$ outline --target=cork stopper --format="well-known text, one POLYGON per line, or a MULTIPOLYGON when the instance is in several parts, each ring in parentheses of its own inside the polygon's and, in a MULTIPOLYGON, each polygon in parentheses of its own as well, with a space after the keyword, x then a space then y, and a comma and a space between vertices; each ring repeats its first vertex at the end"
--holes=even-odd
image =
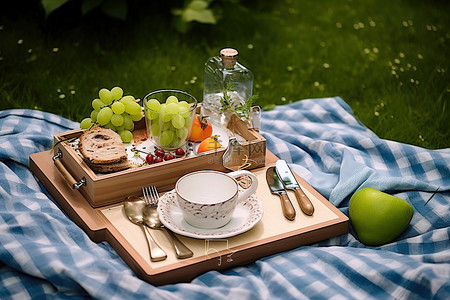
POLYGON ((225 48, 220 51, 220 56, 222 60, 222 62, 225 68, 233 68, 238 58, 238 51, 232 48, 225 48))

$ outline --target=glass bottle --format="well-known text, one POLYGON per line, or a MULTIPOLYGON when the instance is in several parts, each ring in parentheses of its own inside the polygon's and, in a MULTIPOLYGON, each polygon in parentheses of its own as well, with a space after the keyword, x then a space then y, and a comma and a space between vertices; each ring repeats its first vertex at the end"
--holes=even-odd
POLYGON ((238 62, 238 51, 231 48, 225 48, 220 51, 220 56, 213 57, 207 60, 205 64, 203 97, 201 114, 209 116, 209 120, 214 123, 225 126, 233 113, 242 119, 250 126, 251 120, 251 105, 250 101, 253 91, 253 73, 247 68, 238 62))

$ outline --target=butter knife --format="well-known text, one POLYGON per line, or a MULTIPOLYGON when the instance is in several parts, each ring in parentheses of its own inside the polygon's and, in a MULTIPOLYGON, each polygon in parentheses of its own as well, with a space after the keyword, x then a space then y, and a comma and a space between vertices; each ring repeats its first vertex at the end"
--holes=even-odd
POLYGON ((266 180, 268 184, 272 194, 277 194, 280 198, 283 215, 289 220, 294 220, 296 214, 293 206, 282 183, 279 179, 275 170, 275 167, 269 167, 266 172, 266 180))
POLYGON ((293 190, 295 193, 298 202, 301 209, 305 214, 311 216, 314 212, 314 207, 309 199, 303 191, 297 181, 294 175, 285 160, 278 160, 276 163, 276 170, 279 177, 283 183, 285 188, 289 190, 293 190))

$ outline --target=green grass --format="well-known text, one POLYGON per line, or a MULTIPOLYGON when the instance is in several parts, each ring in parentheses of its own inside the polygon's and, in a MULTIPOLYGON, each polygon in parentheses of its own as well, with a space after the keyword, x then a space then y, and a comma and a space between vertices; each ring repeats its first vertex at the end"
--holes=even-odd
POLYGON ((359 120, 381 137, 433 149, 450 147, 450 116, 448 106, 450 94, 450 18, 448 14, 450 6, 446 1, 390 1, 386 0, 348 1, 285 1, 243 1, 244 6, 222 7, 222 17, 216 26, 197 24, 185 35, 173 30, 168 9, 150 4, 133 11, 128 22, 124 23, 93 13, 82 19, 68 11, 52 16, 46 23, 35 7, 18 9, 0 12, 0 109, 17 108, 32 108, 52 112, 79 122, 90 113, 90 102, 102 87, 120 86, 128 93, 140 98, 150 91, 162 88, 176 88, 186 90, 201 100, 203 84, 203 64, 210 57, 216 55, 222 47, 231 46, 239 49, 241 62, 255 73, 255 93, 259 94, 258 104, 266 109, 308 98, 340 96, 351 106, 359 120))

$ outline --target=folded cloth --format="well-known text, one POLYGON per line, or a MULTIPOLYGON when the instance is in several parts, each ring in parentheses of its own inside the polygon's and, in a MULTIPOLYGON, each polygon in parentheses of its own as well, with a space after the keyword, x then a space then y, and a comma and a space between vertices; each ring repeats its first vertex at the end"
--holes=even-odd
POLYGON ((62 212, 28 169, 29 154, 51 149, 54 134, 77 128, 80 124, 49 113, 32 110, 0 110, 0 299, 57 298, 140 299, 144 298, 157 299, 296 299, 307 298, 328 299, 334 297, 342 298, 387 299, 446 299, 450 294, 450 213, 449 209, 450 195, 450 149, 430 150, 381 139, 354 118, 352 110, 341 98, 332 98, 303 100, 262 113, 261 132, 267 140, 268 149, 289 163, 292 169, 347 215, 350 196, 358 189, 371 186, 397 196, 411 203, 414 209, 413 219, 407 230, 393 242, 380 247, 368 247, 360 243, 351 228, 350 233, 314 244, 262 258, 251 264, 219 272, 211 271, 199 276, 191 282, 156 287, 137 278, 111 247, 106 243, 95 243, 62 212))

